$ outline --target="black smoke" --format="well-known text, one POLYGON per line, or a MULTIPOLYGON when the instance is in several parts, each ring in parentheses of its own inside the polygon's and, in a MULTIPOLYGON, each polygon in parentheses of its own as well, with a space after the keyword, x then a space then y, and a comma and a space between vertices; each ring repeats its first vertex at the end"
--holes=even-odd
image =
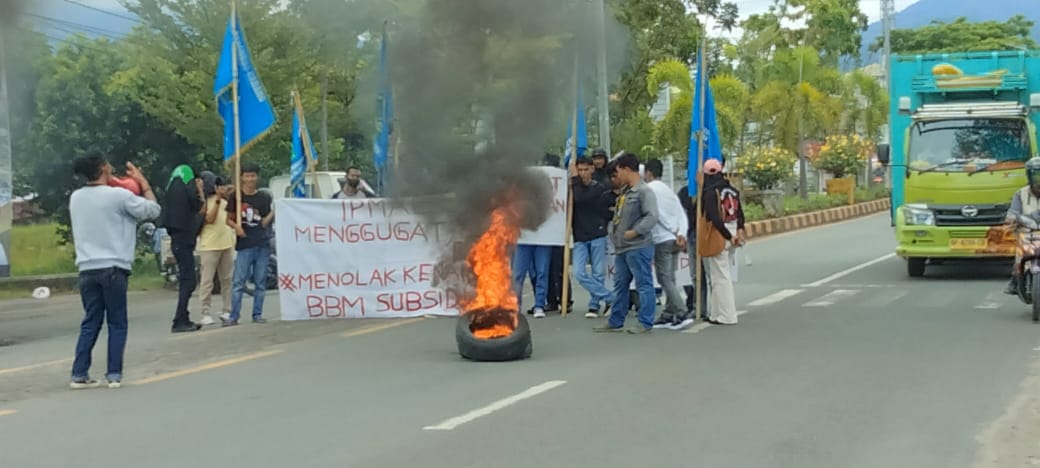
MULTIPOLYGON (((586 106, 594 103, 597 36, 591 8, 597 3, 584 0, 426 0, 420 13, 413 20, 398 25, 390 44, 399 162, 391 187, 393 197, 411 197, 451 193, 425 214, 454 229, 458 244, 443 255, 438 276, 439 286, 457 290, 473 284, 463 261, 470 247, 488 227, 490 213, 505 202, 520 206, 520 228, 537 229, 551 214, 552 188, 547 179, 524 170, 541 160, 547 146, 560 146, 574 100, 575 60, 579 59, 586 106)), ((617 44, 618 28, 609 18, 612 42, 617 44)))

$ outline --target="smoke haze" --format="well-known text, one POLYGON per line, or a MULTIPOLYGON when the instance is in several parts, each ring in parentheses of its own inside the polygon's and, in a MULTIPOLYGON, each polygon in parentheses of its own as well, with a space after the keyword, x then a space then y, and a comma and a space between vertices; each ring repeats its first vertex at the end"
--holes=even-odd
MULTIPOLYGON (((573 107, 575 56, 580 59, 582 77, 594 78, 597 45, 591 1, 577 0, 427 0, 414 24, 400 24, 390 42, 391 66, 400 161, 392 186, 394 196, 402 197, 454 193, 454 198, 429 214, 453 227, 461 244, 442 257, 440 286, 451 289, 473 283, 465 276, 465 254, 487 227, 491 211, 503 202, 506 191, 517 195, 508 198, 521 206, 520 228, 537 229, 551 214, 552 189, 547 179, 524 170, 540 161, 551 133, 569 116, 573 107)), ((594 81, 585 79, 585 105, 593 104, 594 81)), ((608 27, 614 44, 619 28, 608 15, 608 27)))

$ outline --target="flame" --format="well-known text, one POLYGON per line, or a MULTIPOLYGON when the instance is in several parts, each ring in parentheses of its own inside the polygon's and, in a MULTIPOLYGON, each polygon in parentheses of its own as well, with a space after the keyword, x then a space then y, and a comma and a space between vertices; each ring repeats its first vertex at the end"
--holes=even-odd
POLYGON ((492 211, 490 225, 470 250, 466 261, 476 278, 475 296, 462 304, 463 313, 475 313, 472 327, 474 336, 480 339, 500 338, 511 334, 518 324, 518 299, 512 288, 512 280, 509 250, 517 243, 520 230, 518 226, 518 213, 507 203, 492 211))
POLYGON ((514 328, 511 328, 505 325, 494 325, 490 328, 486 328, 473 330, 474 337, 485 340, 505 337, 510 335, 514 328))

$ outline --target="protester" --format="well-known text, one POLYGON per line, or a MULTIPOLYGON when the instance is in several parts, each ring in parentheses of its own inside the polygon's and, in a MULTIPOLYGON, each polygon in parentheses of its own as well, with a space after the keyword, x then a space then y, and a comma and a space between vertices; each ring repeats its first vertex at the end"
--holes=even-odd
MULTIPOLYGON (((683 207, 688 223, 686 252, 689 258, 691 285, 685 286, 687 315, 696 319, 696 295, 697 273, 696 264, 697 260, 696 239, 697 220, 698 218, 696 198, 689 195, 689 185, 685 185, 676 193, 683 207)), ((709 321, 708 296, 709 289, 707 277, 708 271, 702 258, 701 260, 700 291, 701 302, 701 318, 705 321, 709 321)), ((699 174, 698 179, 704 179, 699 174)))
MULTIPOLYGON (((548 274, 548 286, 546 300, 545 312, 559 312, 562 302, 564 279, 564 249, 562 245, 560 246, 551 246, 550 260, 548 274)), ((558 155, 546 153, 543 159, 542 165, 548 167, 560 167, 561 158, 558 155)), ((569 278, 567 278, 568 289, 571 293, 568 299, 568 311, 573 307, 573 289, 570 284, 569 278)))
POLYGON ((201 325, 208 325, 217 323, 210 314, 211 298, 214 287, 214 276, 219 277, 223 305, 221 317, 226 320, 230 318, 233 284, 232 286, 236 238, 235 231, 228 226, 227 199, 229 195, 233 196, 233 186, 226 185, 223 180, 211 172, 205 170, 201 175, 204 193, 207 197, 205 212, 205 223, 202 228, 198 247, 201 279, 200 290, 200 299, 202 306, 201 325))
POLYGON ((571 188, 573 196, 572 238, 573 236, 572 265, 574 279, 589 292, 590 298, 585 318, 595 318, 599 316, 602 304, 604 313, 608 312, 613 301, 610 290, 605 286, 606 264, 607 234, 604 203, 606 194, 610 189, 593 179, 594 166, 590 159, 578 158, 574 167, 571 171, 571 188))
POLYGON ((745 244, 744 220, 739 193, 725 178, 722 173, 722 165, 718 160, 710 159, 704 163, 704 187, 701 201, 704 205, 704 211, 707 222, 703 222, 697 237, 699 249, 709 268, 709 275, 712 318, 710 322, 714 324, 733 325, 738 322, 732 280, 731 257, 735 248, 745 244))
POLYGON ((265 295, 267 271, 271 250, 268 226, 273 222, 274 215, 272 198, 266 193, 258 190, 259 168, 255 163, 242 164, 240 176, 241 190, 241 206, 234 202, 228 204, 228 225, 234 229, 238 238, 236 244, 236 255, 234 269, 231 311, 229 318, 222 317, 223 326, 238 325, 246 281, 251 277, 254 284, 252 319, 253 323, 266 323, 266 319, 262 317, 265 295))
POLYGON ((628 286, 634 278, 639 297, 638 320, 641 326, 628 330, 630 334, 640 334, 652 331, 655 311, 653 278, 651 272, 654 250, 651 232, 658 219, 657 206, 653 191, 642 181, 639 172, 639 160, 635 155, 625 152, 616 159, 616 177, 625 187, 616 202, 611 237, 615 252, 614 300, 608 322, 596 328, 596 332, 619 332, 623 330, 629 304, 628 286))
POLYGON ((173 170, 164 195, 164 204, 160 225, 166 229, 170 236, 173 253, 176 260, 179 292, 178 299, 171 329, 173 333, 198 331, 202 326, 191 321, 188 306, 197 284, 195 256, 195 249, 198 236, 203 223, 204 199, 202 180, 196 177, 193 170, 187 165, 180 165, 173 170))
POLYGON ((608 156, 604 149, 595 149, 590 156, 593 166, 593 174, 592 178, 598 182, 602 186, 607 187, 611 186, 610 176, 607 170, 608 156))
POLYGON ((373 198, 377 198, 375 192, 361 179, 361 170, 355 166, 350 166, 347 170, 345 179, 340 179, 341 189, 331 197, 332 199, 373 198))
POLYGON ((694 321, 683 308, 684 300, 677 284, 676 275, 679 253, 686 249, 686 234, 688 230, 688 222, 680 200, 670 187, 660 180, 663 173, 663 163, 658 159, 651 159, 645 165, 644 177, 649 188, 654 192, 659 216, 651 234, 654 244, 654 268, 657 280, 666 298, 664 309, 654 324, 655 328, 676 328, 680 329, 690 326, 694 321))
POLYGON ((112 173, 112 167, 104 157, 97 153, 75 159, 73 165, 74 173, 86 179, 86 184, 72 193, 69 203, 72 235, 76 253, 76 264, 79 271, 79 287, 84 313, 72 368, 70 387, 74 389, 95 388, 101 384, 89 376, 92 361, 92 352, 104 321, 108 321, 108 346, 106 379, 110 388, 121 387, 124 354, 128 331, 127 297, 128 280, 135 255, 137 223, 159 217, 160 207, 150 185, 137 167, 128 161, 126 174, 139 185, 141 197, 127 189, 108 186, 112 173))

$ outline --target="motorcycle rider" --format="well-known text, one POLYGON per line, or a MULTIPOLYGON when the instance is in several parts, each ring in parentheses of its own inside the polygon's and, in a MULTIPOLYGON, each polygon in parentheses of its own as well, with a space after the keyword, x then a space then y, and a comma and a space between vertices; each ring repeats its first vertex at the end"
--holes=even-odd
MULTIPOLYGON (((1017 216, 1022 215, 1031 215, 1040 210, 1040 157, 1033 157, 1026 162, 1025 166, 1028 184, 1013 195, 1006 220, 1008 228, 1012 228, 1016 222, 1017 216)), ((1005 293, 1011 295, 1017 295, 1020 278, 1019 264, 1021 260, 1020 255, 1016 248, 1016 256, 1012 271, 1012 277, 1007 286, 1005 293)))

